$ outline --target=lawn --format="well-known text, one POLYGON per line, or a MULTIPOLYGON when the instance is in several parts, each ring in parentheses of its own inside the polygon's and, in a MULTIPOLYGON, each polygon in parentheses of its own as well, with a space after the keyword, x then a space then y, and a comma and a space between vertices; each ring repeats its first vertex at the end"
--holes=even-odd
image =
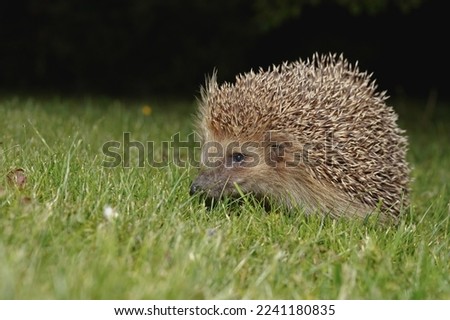
MULTIPOLYGON (((413 168, 412 206, 405 211, 397 225, 380 225, 375 222, 305 216, 300 212, 284 212, 276 208, 268 213, 250 199, 241 205, 223 203, 210 211, 188 193, 190 182, 196 171, 194 167, 173 163, 173 154, 161 143, 173 140, 178 132, 183 141, 192 131, 191 120, 196 103, 115 100, 107 98, 47 98, 1 97, 0 106, 0 299, 401 299, 450 299, 450 119, 449 106, 404 100, 393 102, 400 114, 400 125, 407 130, 410 143, 409 160, 413 168), (125 144, 125 132, 132 143, 129 166, 108 167, 114 158, 104 155, 106 142, 125 144), (145 151, 143 162, 139 160, 139 147, 133 142, 140 142, 145 151), (148 154, 147 141, 153 141, 155 152, 148 154), (141 107, 150 102, 151 109, 141 107)), ((189 153, 182 148, 179 159, 187 159, 189 153)))

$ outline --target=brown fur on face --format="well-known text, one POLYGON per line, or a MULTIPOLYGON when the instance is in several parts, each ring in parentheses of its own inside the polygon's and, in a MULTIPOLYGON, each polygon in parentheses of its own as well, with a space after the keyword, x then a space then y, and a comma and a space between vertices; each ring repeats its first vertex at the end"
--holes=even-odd
POLYGON ((348 63, 342 56, 338 58, 334 55, 316 56, 310 61, 300 61, 238 76, 234 84, 225 83, 219 87, 214 75, 202 92, 197 128, 203 142, 201 167, 199 175, 192 185, 190 193, 202 192, 211 198, 219 199, 223 196, 239 196, 236 185, 244 193, 251 193, 260 198, 269 197, 290 207, 301 207, 308 213, 322 212, 337 216, 347 215, 364 216, 379 207, 384 217, 397 216, 401 208, 407 205, 409 169, 405 159, 407 143, 402 131, 396 124, 397 117, 392 108, 385 104, 386 94, 376 92, 376 86, 369 76, 348 63))
POLYGON ((202 155, 202 163, 207 165, 203 167, 191 187, 191 194, 201 192, 210 200, 217 201, 224 196, 231 197, 239 197, 241 192, 245 194, 250 193, 260 199, 271 198, 290 207, 301 207, 306 213, 325 212, 335 216, 350 214, 362 215, 370 212, 369 208, 354 201, 348 200, 345 195, 338 192, 331 186, 312 177, 308 172, 307 165, 318 165, 311 162, 316 161, 305 153, 305 146, 292 140, 291 136, 270 132, 260 137, 260 141, 247 141, 243 143, 229 140, 222 144, 204 144, 202 155), (233 155, 241 154, 245 157, 242 162, 233 161, 233 155))

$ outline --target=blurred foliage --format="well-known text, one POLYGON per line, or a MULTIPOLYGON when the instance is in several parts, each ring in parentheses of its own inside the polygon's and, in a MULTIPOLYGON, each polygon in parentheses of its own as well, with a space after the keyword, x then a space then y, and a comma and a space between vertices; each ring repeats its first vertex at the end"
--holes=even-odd
POLYGON ((376 15, 392 6, 399 9, 404 13, 408 13, 412 10, 418 8, 424 0, 337 0, 255 0, 253 5, 254 13, 254 19, 256 23, 261 30, 266 30, 280 26, 287 20, 294 18, 300 15, 304 7, 309 6, 316 6, 328 3, 333 2, 345 8, 354 15, 359 15, 365 13, 372 15, 376 15))
POLYGON ((370 62, 370 55, 377 51, 378 58, 382 59, 379 39, 370 39, 370 30, 387 37, 386 30, 403 32, 398 25, 398 16, 409 16, 428 3, 441 3, 435 0, 268 0, 240 1, 174 0, 25 0, 4 2, 0 10, 0 88, 24 88, 65 89, 73 91, 98 91, 112 93, 131 92, 154 93, 193 92, 203 80, 205 74, 218 67, 221 79, 231 80, 233 75, 249 68, 307 55, 315 51, 330 50, 344 52, 370 62), (389 28, 385 19, 388 14, 397 16, 389 22, 396 28, 389 28), (369 33, 361 40, 356 33, 360 28, 369 33), (354 27, 363 24, 370 20, 369 25, 354 27), (383 24, 375 20, 379 16, 383 24))
POLYGON ((385 10, 391 6, 395 7, 399 9, 404 13, 408 13, 412 10, 417 8, 426 0, 375 0, 377 1, 369 0, 336 0, 337 3, 345 7, 354 14, 368 13, 373 15, 381 12, 385 10))

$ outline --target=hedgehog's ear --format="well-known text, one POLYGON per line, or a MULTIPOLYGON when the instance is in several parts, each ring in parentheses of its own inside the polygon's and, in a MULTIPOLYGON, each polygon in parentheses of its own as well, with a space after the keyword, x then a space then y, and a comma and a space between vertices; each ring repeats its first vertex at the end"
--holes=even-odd
POLYGON ((264 145, 266 150, 266 154, 270 159, 271 162, 279 162, 284 160, 286 152, 286 150, 292 147, 293 143, 289 137, 284 134, 277 132, 267 132, 264 141, 264 145))
POLYGON ((292 142, 278 142, 274 141, 268 144, 267 143, 267 147, 265 151, 265 159, 266 159, 265 163, 273 167, 277 167, 280 163, 284 163, 289 159, 285 158, 291 153, 287 150, 292 146, 292 142))

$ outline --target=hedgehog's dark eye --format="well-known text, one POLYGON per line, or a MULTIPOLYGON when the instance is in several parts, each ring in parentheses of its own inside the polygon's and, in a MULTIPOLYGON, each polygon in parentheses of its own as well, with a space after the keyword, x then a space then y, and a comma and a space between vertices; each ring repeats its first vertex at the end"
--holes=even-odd
POLYGON ((244 161, 245 157, 242 153, 233 153, 232 156, 232 160, 234 163, 238 163, 244 161))

